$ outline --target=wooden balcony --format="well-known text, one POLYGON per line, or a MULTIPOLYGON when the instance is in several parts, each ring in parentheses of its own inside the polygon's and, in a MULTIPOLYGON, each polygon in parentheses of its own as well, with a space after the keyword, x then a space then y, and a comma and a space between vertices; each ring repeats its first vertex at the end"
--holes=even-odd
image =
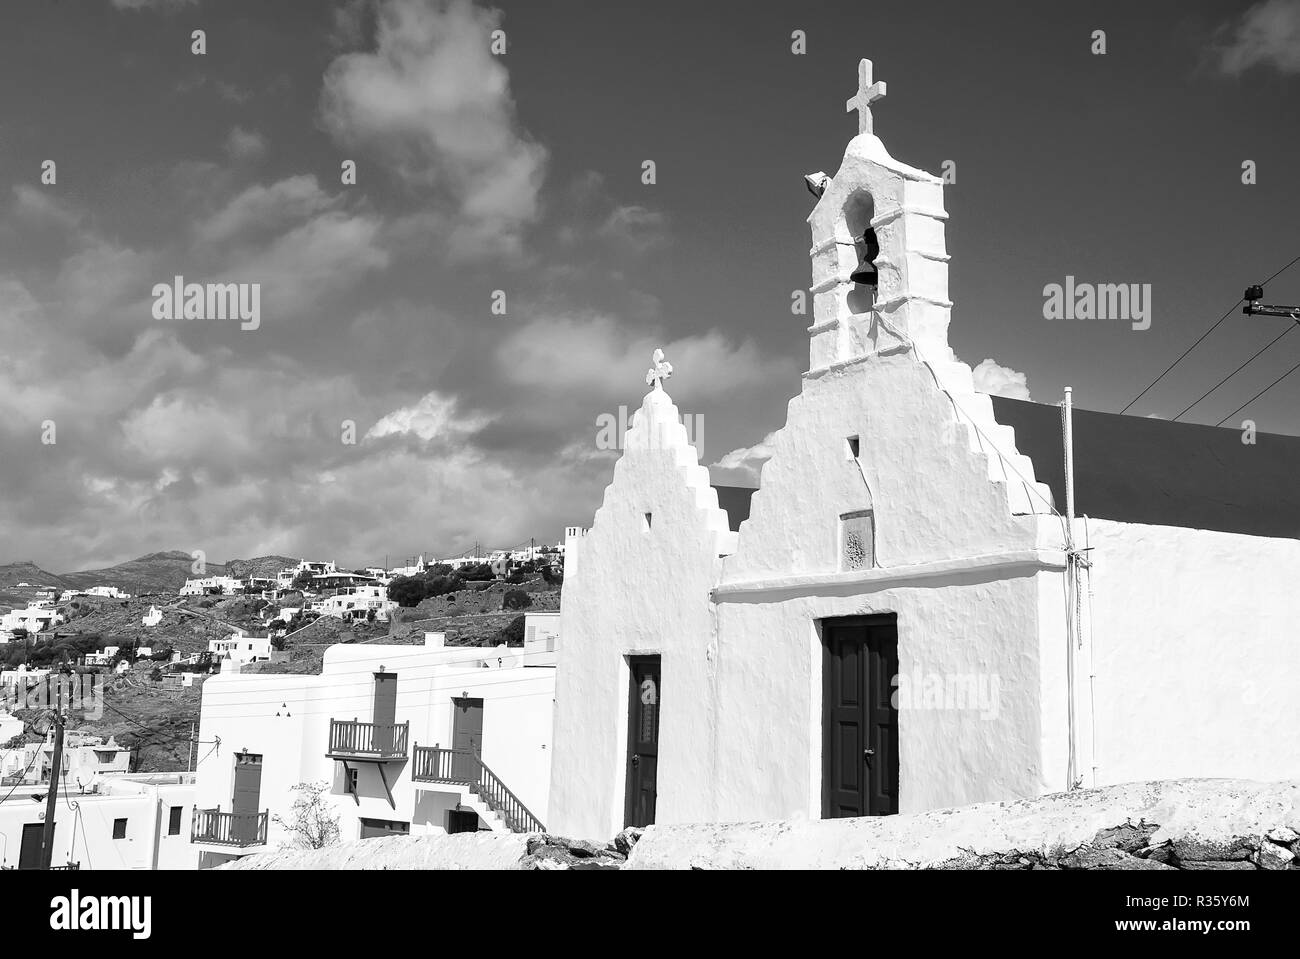
POLYGON ((335 760, 385 762, 407 759, 409 722, 398 724, 379 724, 362 722, 355 720, 331 720, 328 757, 335 760))
POLYGON ((484 763, 476 750, 433 747, 421 747, 416 745, 411 779, 416 784, 448 784, 465 786, 503 819, 510 830, 517 833, 545 832, 545 827, 491 769, 484 763))
POLYGON ((205 810, 195 809, 193 813, 191 838, 193 843, 239 848, 266 845, 269 811, 254 814, 236 814, 215 809, 205 810))

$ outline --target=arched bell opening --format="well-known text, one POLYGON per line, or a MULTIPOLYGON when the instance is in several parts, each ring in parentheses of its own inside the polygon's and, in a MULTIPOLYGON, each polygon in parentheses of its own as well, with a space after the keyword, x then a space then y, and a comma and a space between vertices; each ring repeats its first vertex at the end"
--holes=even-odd
POLYGON ((850 276, 853 285, 846 298, 846 302, 851 312, 858 315, 872 312, 877 295, 879 276, 875 261, 880 252, 879 242, 871 223, 874 216, 874 202, 870 194, 863 191, 851 196, 845 206, 845 227, 853 242, 857 263, 850 276))

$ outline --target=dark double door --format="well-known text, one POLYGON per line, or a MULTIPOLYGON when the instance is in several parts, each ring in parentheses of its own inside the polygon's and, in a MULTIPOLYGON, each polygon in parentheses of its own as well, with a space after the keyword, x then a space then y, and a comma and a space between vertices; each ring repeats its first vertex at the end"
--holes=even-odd
POLYGON ((897 814, 898 810, 899 782, 898 714, 892 702, 898 670, 898 645, 896 617, 889 615, 824 620, 822 633, 824 648, 823 701, 823 817, 836 818, 897 814))
POLYGON ((629 826, 645 826, 654 823, 657 789, 657 762, 660 710, 661 674, 660 656, 635 656, 629 658, 630 677, 625 822, 629 826))

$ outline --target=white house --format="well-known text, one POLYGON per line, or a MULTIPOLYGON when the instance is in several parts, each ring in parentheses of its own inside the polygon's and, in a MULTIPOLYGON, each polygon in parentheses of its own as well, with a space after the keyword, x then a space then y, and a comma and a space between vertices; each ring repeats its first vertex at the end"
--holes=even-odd
POLYGON ((235 595, 241 593, 244 588, 244 581, 238 578, 227 576, 212 576, 188 579, 179 591, 179 595, 184 596, 217 595, 235 595))
POLYGON ((425 645, 334 645, 326 651, 320 675, 219 675, 204 683, 199 740, 221 743, 199 766, 196 844, 203 867, 245 854, 293 844, 294 838, 274 817, 291 821, 297 784, 327 783, 329 808, 338 818, 343 841, 380 835, 492 830, 532 831, 545 823, 549 785, 555 653, 529 648, 442 647, 442 633, 428 634, 425 645))
POLYGON ((670 370, 658 362, 590 530, 572 528, 567 541, 549 828, 560 833, 601 838, 629 823, 814 818, 909 812, 1145 779, 1210 776, 1270 780, 1300 777, 1300 592, 1293 583, 1300 560, 1300 440, 1272 435, 1244 455, 1238 432, 1132 417, 1078 413, 1073 421, 1078 519, 1068 523, 1059 408, 981 395, 948 344, 949 302, 942 180, 893 159, 872 131, 870 62, 863 61, 857 108, 861 124, 832 179, 813 178, 821 193, 811 214, 812 303, 808 367, 741 523, 723 509, 662 381, 670 370))
POLYGON ((242 665, 252 662, 266 661, 270 660, 273 647, 269 637, 254 637, 239 633, 235 633, 225 638, 209 641, 209 652, 218 660, 229 661, 242 665))
MULTIPOLYGON (((20 720, 6 712, 0 710, 0 745, 6 743, 24 731, 24 723, 20 720)), ((9 774, 5 771, 4 775, 9 774)))
POLYGON ((342 588, 337 592, 311 604, 310 609, 318 614, 348 620, 367 620, 373 610, 375 621, 386 622, 392 610, 397 609, 398 603, 388 599, 386 587, 377 585, 364 585, 342 588))
POLYGON ((162 610, 152 604, 150 608, 142 618, 142 624, 146 627, 154 627, 161 623, 163 616, 162 610))
POLYGON ((114 586, 92 586, 83 591, 84 595, 103 598, 120 599, 129 599, 131 594, 120 589, 114 586))
MULTIPOLYGON (((74 787, 56 803, 51 864, 62 869, 74 864, 78 869, 194 869, 194 853, 190 838, 194 791, 193 774, 183 773, 126 774, 98 780, 92 789, 83 793, 74 787)), ((45 785, 30 785, 0 792, 0 869, 33 869, 39 867, 46 804, 39 800, 49 787, 45 785)))
POLYGON ((65 622, 65 616, 48 601, 42 600, 32 600, 26 608, 14 610, 0 616, 0 643, 11 642, 16 630, 23 630, 31 636, 65 622))
POLYGON ((277 577, 277 582, 280 589, 289 589, 296 578, 303 573, 314 575, 337 572, 337 568, 334 562, 321 562, 301 560, 297 566, 282 568, 277 577))
POLYGON ((29 668, 24 662, 14 669, 0 670, 0 691, 8 689, 25 689, 32 684, 47 677, 51 671, 46 668, 29 668))

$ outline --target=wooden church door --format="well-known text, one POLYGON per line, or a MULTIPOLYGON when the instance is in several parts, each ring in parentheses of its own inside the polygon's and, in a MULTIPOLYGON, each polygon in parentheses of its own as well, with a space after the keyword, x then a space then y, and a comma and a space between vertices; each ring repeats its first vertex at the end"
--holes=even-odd
POLYGON ((629 658, 630 674, 629 721, 625 814, 625 826, 646 826, 654 823, 657 789, 657 760, 660 706, 661 669, 659 656, 637 656, 629 658))
POLYGON ((837 818, 896 814, 898 810, 898 775, 899 759, 897 715, 892 696, 898 671, 897 617, 890 615, 825 620, 823 625, 824 661, 823 694, 823 818, 837 818))

